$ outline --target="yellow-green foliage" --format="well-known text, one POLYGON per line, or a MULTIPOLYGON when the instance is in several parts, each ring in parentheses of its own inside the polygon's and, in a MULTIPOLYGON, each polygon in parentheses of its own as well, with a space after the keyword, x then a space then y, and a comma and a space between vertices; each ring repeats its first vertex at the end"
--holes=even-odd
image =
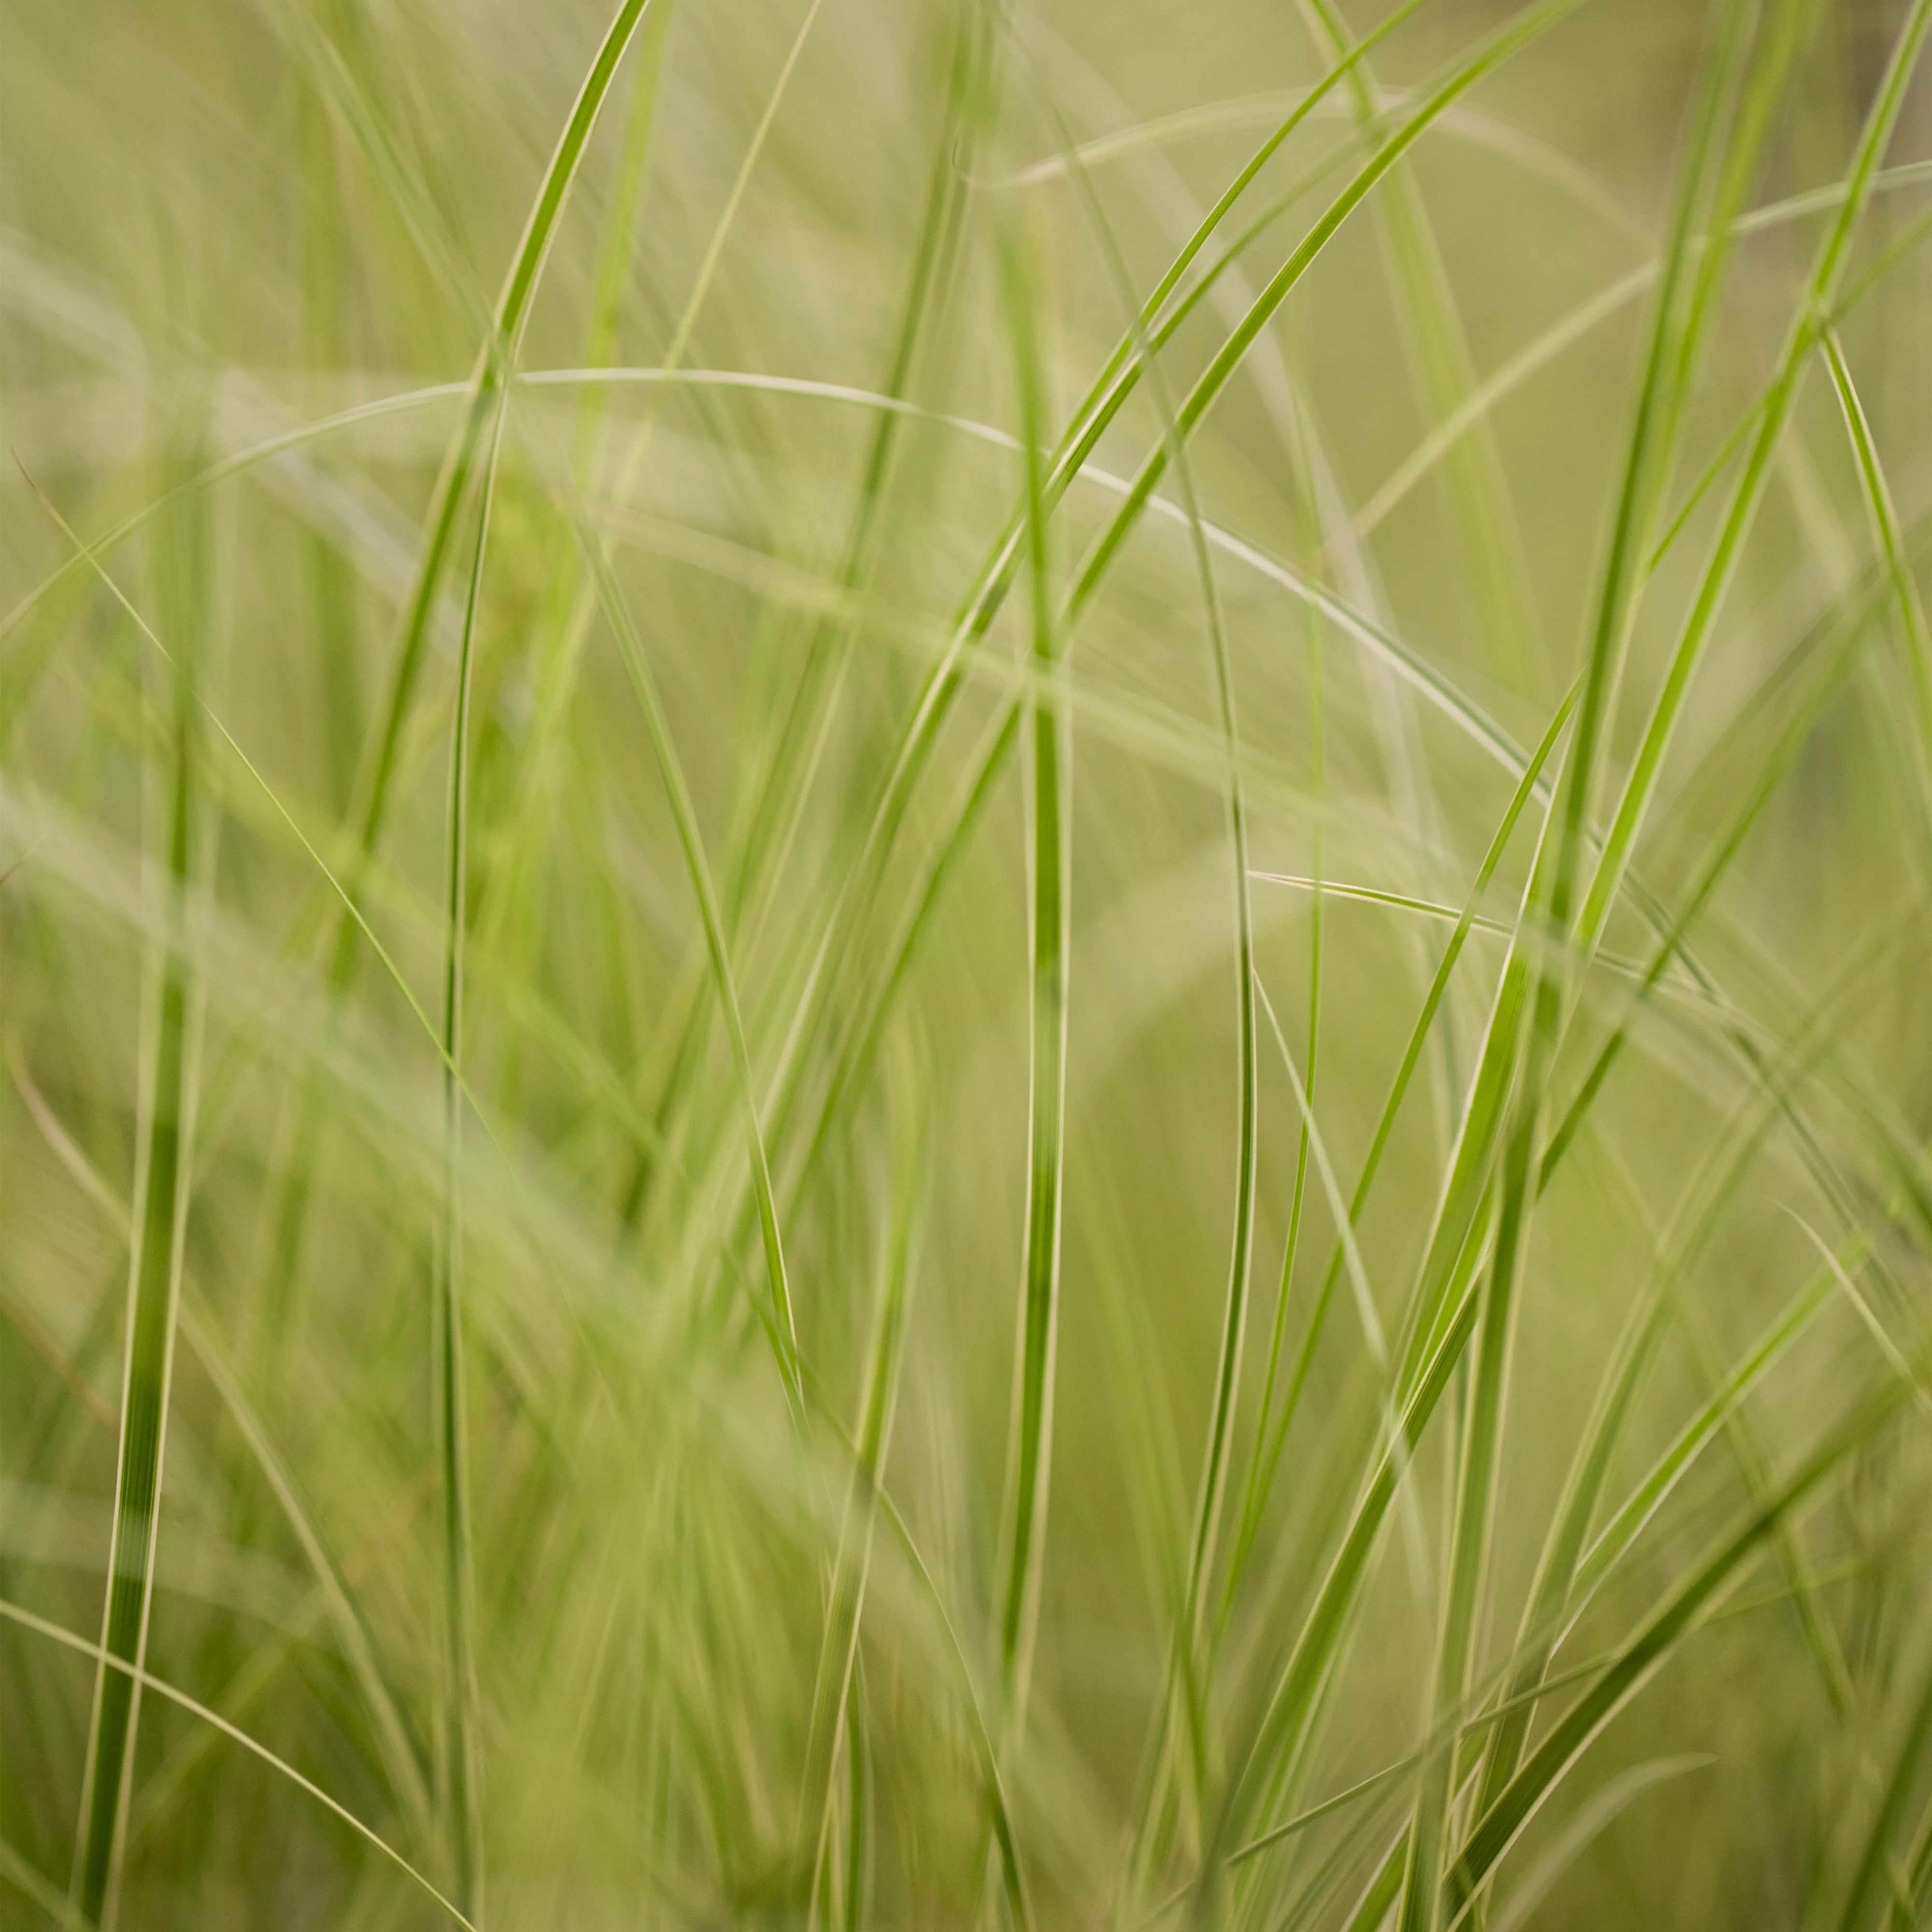
POLYGON ((1924 607, 1932 474, 1932 0, 10 0, 0 52, 0 1923, 90 1928, 1904 1928, 1932 1922, 1932 640, 1924 607))

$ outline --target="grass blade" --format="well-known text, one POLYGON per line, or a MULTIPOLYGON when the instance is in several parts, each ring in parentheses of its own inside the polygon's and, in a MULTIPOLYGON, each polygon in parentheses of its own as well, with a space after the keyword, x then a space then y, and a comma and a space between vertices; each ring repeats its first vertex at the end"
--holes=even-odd
POLYGON ((1894 1411, 1906 1391, 1894 1385, 1864 1406, 1826 1439, 1786 1481, 1676 1588, 1649 1617, 1582 1697, 1556 1724, 1496 1802, 1483 1814, 1456 1860, 1445 1886, 1449 1924, 1456 1923, 1557 1782, 1608 1722, 1666 1662, 1676 1645, 1740 1566, 1826 1478, 1894 1411))
MULTIPOLYGON (((480 351, 460 425, 451 445, 424 520, 428 534, 403 616, 378 731, 362 784, 357 847, 364 863, 375 851, 385 824, 402 734, 413 698, 444 575, 479 452, 500 403, 498 393, 514 368, 533 300, 569 192, 619 63, 644 13, 647 0, 622 0, 592 61, 545 171, 490 318, 489 335, 480 351)), ((346 983, 353 962, 356 928, 346 919, 339 926, 332 973, 338 983, 346 983)))
MULTIPOLYGON (((156 996, 145 1076, 147 1120, 135 1185, 109 1582, 89 1734, 72 1896, 84 1918, 112 1932, 133 1770, 140 1678, 147 1648, 181 1282, 190 1195, 198 1070, 198 1022, 188 964, 170 950, 155 962, 156 996)), ((198 721, 193 644, 205 620, 204 590, 199 580, 176 586, 182 646, 169 669, 170 764, 159 835, 157 868, 172 911, 182 907, 198 869, 198 721)), ((198 572, 202 539, 197 531, 188 537, 188 567, 198 572)))
MULTIPOLYGON (((1047 1503, 1064 1210, 1066 1048, 1070 1014, 1070 928, 1072 850, 1071 740, 1064 706, 1050 698, 1028 704, 1026 741, 1030 970, 1028 1180, 1018 1352, 1015 1383, 1012 1500, 1000 1619, 1000 1665, 1007 1749, 1017 1748, 1023 1726, 1047 1503)), ((1065 683, 1064 635, 1054 621, 1042 450, 1046 407, 1040 345, 1034 331, 1034 252, 1013 236, 1003 251, 1004 296, 1013 348, 1028 506, 1025 558, 1030 622, 1028 646, 1034 668, 1052 683, 1065 683)))
MULTIPOLYGON (((848 1755, 851 1830, 862 1831, 865 1748, 852 1719, 858 1708, 856 1667, 876 1506, 897 1397, 904 1327, 911 1279, 924 1157, 920 1125, 910 1120, 901 1126, 889 1244, 872 1340, 850 1479, 841 1525, 815 1682, 795 1843, 795 1872, 807 1892, 807 1921, 813 1917, 820 1873, 827 1852, 836 1796, 836 1764, 842 1738, 848 1755)), ((862 1894, 862 1859, 848 1847, 847 1879, 849 1902, 862 1894)))
POLYGON ((442 1215, 434 1249, 431 1289, 432 1416, 441 1484, 446 1668, 448 1677, 440 1736, 456 1894, 466 1915, 481 1918, 484 1880, 478 1694, 473 1634, 475 1609, 463 1298, 461 1190, 464 977, 468 912, 470 716, 477 626, 496 483, 505 412, 500 402, 490 431, 465 604, 448 780, 442 1028, 444 1156, 442 1215))
POLYGON ((1932 0, 1916 0, 1900 29, 1847 171, 1845 198, 1813 265, 1800 310, 1790 330, 1760 423, 1690 614, 1679 634, 1578 922, 1580 936, 1588 944, 1600 934, 1627 868, 1688 688, 1728 592, 1810 350, 1820 337, 1849 265, 1852 242, 1932 18, 1932 0))

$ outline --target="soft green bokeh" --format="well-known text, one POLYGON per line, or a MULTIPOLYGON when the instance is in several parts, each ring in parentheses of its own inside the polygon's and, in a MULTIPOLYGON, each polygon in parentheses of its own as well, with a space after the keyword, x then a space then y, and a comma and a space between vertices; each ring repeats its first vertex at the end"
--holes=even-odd
POLYGON ((797 1926, 1321 1928, 1899 1928, 1931 1922, 1932 653, 1924 606, 1932 464, 1932 69, 1915 72, 1932 0, 1421 0, 1398 18, 1343 0, 13 0, 0 50, 0 1924, 245 1928, 797 1926), (1125 368, 1117 408, 1070 477, 1064 440, 1125 368), (1209 234, 1202 218, 1298 108, 1298 124, 1209 234))

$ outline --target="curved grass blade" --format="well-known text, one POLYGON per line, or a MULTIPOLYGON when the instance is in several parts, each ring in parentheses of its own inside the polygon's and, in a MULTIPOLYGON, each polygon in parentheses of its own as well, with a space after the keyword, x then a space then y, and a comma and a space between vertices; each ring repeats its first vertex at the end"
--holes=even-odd
MULTIPOLYGON (((1504 64, 1580 3, 1580 0, 1540 0, 1483 40, 1390 134, 1311 228, 1210 362, 1176 411, 1175 436, 1184 442, 1205 414, 1280 304, 1348 218, 1436 119, 1472 87, 1504 64)), ((1166 468, 1170 452, 1165 440, 1151 451, 1136 477, 1125 503, 1091 549, 1069 602, 1076 614, 1092 598, 1166 468)))
POLYGON ((1932 766, 1932 633, 1911 568, 1893 498, 1866 414, 1846 361, 1836 328, 1828 326, 1822 332, 1821 343, 1857 462, 1868 508, 1895 597, 1910 668, 1924 758, 1932 766))
MULTIPOLYGON (((1555 711, 1541 740, 1526 763, 1519 782, 1482 860, 1419 1011, 1373 1132, 1348 1204, 1346 1224, 1352 1229, 1360 1222, 1402 1104, 1480 903, 1514 831, 1574 707, 1574 688, 1555 711)), ((1345 1242, 1337 1238, 1318 1292, 1278 1422, 1268 1433, 1268 1412, 1264 1405, 1257 1444, 1257 1474, 1250 1475, 1251 1507, 1244 1514, 1242 1540, 1231 1563, 1227 1594, 1229 1602, 1248 1559, 1264 1509, 1346 1260, 1345 1242)))
POLYGON ((1898 36, 1847 171, 1846 196, 1808 278, 1804 296, 1788 333, 1766 405, 1724 524, 1704 572, 1692 609, 1679 632, 1579 918, 1579 937, 1586 946, 1599 936, 1632 857, 1635 841, 1660 776, 1661 765, 1688 688, 1734 577, 1810 352, 1819 340, 1842 284, 1874 172, 1892 134, 1927 32, 1932 28, 1932 0, 1916 0, 1898 36))
MULTIPOLYGON (((1590 817, 1598 752, 1634 615, 1642 536, 1715 274, 1716 249, 1706 250, 1705 278, 1680 320, 1677 290, 1688 268, 1694 227, 1727 94, 1744 58, 1750 9, 1738 0, 1721 13, 1692 124, 1629 440, 1563 790, 1544 916, 1559 947, 1570 934, 1572 892, 1590 817)), ((1522 1084, 1508 1137, 1496 1245, 1485 1296, 1455 1516, 1435 1688, 1437 1718, 1461 1704, 1473 1664, 1478 1607, 1489 1562, 1520 1278, 1542 1170, 1540 1144, 1546 1082, 1568 997, 1568 963, 1559 956, 1540 967, 1522 1084)), ((1439 1752, 1420 1780, 1399 1920, 1402 1932, 1434 1932, 1440 1920, 1442 1841, 1447 1824, 1450 1766, 1439 1752)), ((1507 1726, 1490 1748, 1504 1750, 1516 1733, 1507 1726)), ((1772 85, 1756 92, 1775 92, 1782 75, 1772 64, 1772 85)))
POLYGON ((1844 675, 1852 664, 1882 586, 1876 582, 1846 610, 1833 614, 1826 637, 1827 656, 1816 674, 1812 686, 1764 762, 1656 945, 1624 1016, 1605 1041, 1544 1150, 1538 1186, 1546 1188, 1630 1039, 1632 1027, 1674 958, 1682 956, 1686 934, 1703 910, 1815 728, 1844 675))
MULTIPOLYGON (((1653 285, 1663 266, 1660 259, 1640 267, 1589 298, 1503 363, 1392 472, 1350 524, 1350 544, 1360 544, 1446 454, 1448 448, 1562 350, 1653 285)), ((236 449, 118 520, 92 547, 104 556, 185 493, 200 492, 322 439, 413 409, 469 398, 472 385, 467 381, 432 384, 350 406, 236 449)), ((890 400, 861 389, 754 371, 590 368, 518 371, 518 384, 592 388, 642 381, 725 386, 840 400, 876 408, 890 406, 890 400)), ((1764 233, 1842 206, 1847 190, 1843 183, 1780 199, 1738 216, 1731 226, 1734 239, 1764 233)), ((1832 315, 1838 324, 1932 231, 1932 213, 1916 221, 1848 284, 1832 315)), ((0 618, 0 640, 10 634, 46 597, 86 566, 79 554, 49 572, 0 618)), ((1650 572, 1742 439, 1752 418, 1748 416, 1648 559, 1650 572)), ((1900 191, 1932 180, 1932 160, 1876 170, 1869 184, 1873 195, 1900 191)), ((1290 204, 1281 201, 1204 275, 1204 281, 1218 274, 1290 204)), ((1156 346, 1169 338, 1172 315, 1146 318, 1156 346)), ((930 417, 973 434, 985 430, 954 417, 930 417)), ((1394 21, 1385 22, 1349 58, 1359 59, 1394 21)), ((1124 337, 1114 356, 1124 366, 1132 344, 1124 337)), ((1201 298, 1198 284, 1181 305, 1188 314, 1201 298)), ((1086 400, 1090 408, 1103 393, 1096 386, 1086 400)), ((914 412, 916 406, 899 401, 899 412, 914 412)), ((1401 15, 1426 0, 1409 0, 1401 15)))
POLYGON ((1588 1690, 1556 1724, 1495 1802, 1481 1815, 1450 1871, 1445 1887, 1447 1924, 1456 1924, 1556 1784, 1608 1723, 1668 1660, 1676 1645, 1740 1567, 1845 1458, 1886 1420, 1904 1398, 1906 1390, 1894 1383, 1858 1409, 1694 1570, 1649 1617, 1588 1690))
MULTIPOLYGON (((1202 1714, 1206 1694, 1201 1646, 1232 1446, 1251 1284, 1259 1126, 1256 965, 1246 800, 1241 778, 1237 697, 1220 598, 1194 482, 1172 398, 1142 322, 1133 316, 1130 280, 1117 242, 1084 168, 1076 164, 1072 175, 1130 319, 1138 365, 1146 369, 1174 464, 1203 601, 1220 730, 1228 766, 1226 807, 1234 872, 1238 1101, 1234 1215, 1214 1397, 1174 1650, 1174 1668, 1189 1721, 1197 1786, 1205 1783, 1207 1751, 1202 1714)), ((1070 632, 1078 614, 1070 606, 1066 620, 1070 632)))
MULTIPOLYGON (((412 704, 448 556, 478 454, 499 403, 498 393, 513 370, 532 302, 568 196, 619 62, 643 14, 647 0, 622 0, 586 76, 548 166, 499 296, 469 388, 467 406, 433 494, 424 522, 429 532, 404 612, 379 730, 363 784, 357 836, 363 863, 374 852, 383 829, 404 727, 412 704)), ((338 984, 346 984, 353 964, 356 928, 346 920, 339 926, 331 974, 338 984)))
POLYGON ((470 719, 477 625, 498 474, 505 410, 500 400, 491 426, 465 604, 452 733, 447 812, 442 1012, 444 1172, 441 1220, 434 1247, 431 1282, 432 1418, 441 1479, 446 1687, 440 1736, 457 1896, 466 1915, 482 1916, 484 1879, 478 1694, 473 1634, 474 1598, 462 1280, 462 1166, 464 1001, 468 906, 470 719))
POLYGON ((1661 1784, 1718 1761, 1708 1754, 1694 1754, 1650 1760, 1617 1775, 1590 1797, 1492 1920, 1492 1932, 1516 1932, 1526 1924, 1567 1869, 1636 1798, 1661 1784))
POLYGON ((82 1637, 9 1602, 0 1599, 0 1616, 77 1653, 92 1657, 101 1669, 128 1678, 145 1692, 151 1692, 211 1725, 318 1802, 414 1882, 457 1924, 470 1932, 478 1929, 416 1867, 341 1804, 261 1743, 214 1712, 169 1684, 82 1637))
MULTIPOLYGON (((1475 386, 1468 350, 1426 208, 1409 170, 1398 167, 1376 206, 1398 288, 1412 368, 1424 405, 1440 422, 1453 419, 1475 386)), ((1481 628, 1498 670, 1522 680, 1531 630, 1530 597, 1496 449, 1480 422, 1447 449, 1450 494, 1481 628)), ((1351 36, 1331 0, 1301 0, 1301 9, 1334 58, 1347 53, 1351 36)), ((1372 139, 1382 131, 1382 116, 1364 64, 1351 69, 1348 83, 1359 126, 1372 139)))

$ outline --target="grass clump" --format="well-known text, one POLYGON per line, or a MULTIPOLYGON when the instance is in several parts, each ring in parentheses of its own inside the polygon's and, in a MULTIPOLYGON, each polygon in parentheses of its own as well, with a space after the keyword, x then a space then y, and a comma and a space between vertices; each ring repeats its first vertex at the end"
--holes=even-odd
POLYGON ((1689 1923, 1888 1931, 1932 1921, 1932 1642, 1923 1614, 1932 1400, 1932 1040, 1922 991, 1932 878, 1932 650, 1925 618, 1932 0, 1550 0, 1152 8, 623 0, 519 10, 447 0, 195 0, 170 11, 25 0, 6 29, 0 352, 11 470, 0 550, 0 1898, 22 1925, 1516 1928, 1689 1923))

